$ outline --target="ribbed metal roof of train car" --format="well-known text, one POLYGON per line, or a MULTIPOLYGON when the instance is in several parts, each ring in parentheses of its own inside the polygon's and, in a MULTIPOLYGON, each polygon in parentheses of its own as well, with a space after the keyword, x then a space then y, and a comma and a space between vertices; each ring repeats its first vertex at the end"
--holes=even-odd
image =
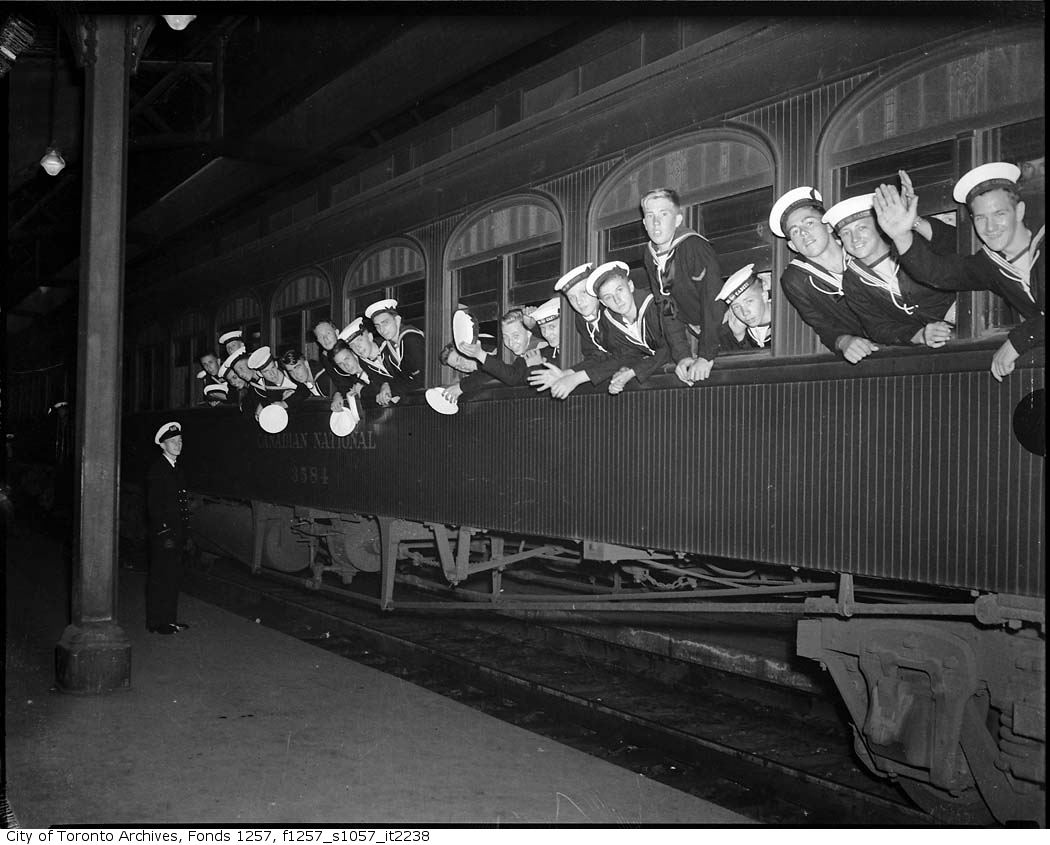
MULTIPOLYGON (((132 18, 148 32, 130 82, 127 261, 130 268, 190 229, 204 230, 281 191, 359 156, 501 79, 589 37, 604 24, 567 14, 515 17, 316 14, 295 17, 284 13, 242 14, 238 4, 208 4, 220 13, 201 14, 182 31, 173 31, 155 14, 132 18)), ((9 107, 8 281, 5 297, 9 335, 33 326, 41 317, 74 300, 80 239, 80 174, 83 114, 83 73, 77 53, 83 19, 70 7, 25 5, 6 17, 1 41, 15 57, 3 64, 9 107), (45 174, 38 163, 48 146, 58 147, 67 164, 57 178, 45 174)))

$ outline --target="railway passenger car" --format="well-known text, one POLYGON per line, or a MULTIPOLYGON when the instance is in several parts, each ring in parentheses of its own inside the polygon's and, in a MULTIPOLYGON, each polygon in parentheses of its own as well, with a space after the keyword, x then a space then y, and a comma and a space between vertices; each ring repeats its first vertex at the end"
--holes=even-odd
MULTIPOLYGON (((1015 412, 1043 395, 1043 352, 1037 348, 1001 385, 988 374, 989 360, 1017 316, 988 293, 960 295, 957 339, 941 350, 886 348, 853 367, 825 350, 777 288, 789 254, 765 223, 775 197, 800 184, 817 185, 830 203, 910 172, 922 212, 956 224, 960 252, 976 247, 967 216, 950 198, 959 175, 987 159, 1018 162, 1030 218, 1042 218, 1045 201, 1043 24, 1001 17, 1000 12, 934 18, 658 19, 616 21, 582 45, 537 64, 375 150, 373 155, 262 203, 256 212, 186 246, 183 257, 140 268, 128 282, 122 472, 129 498, 153 449, 150 433, 165 419, 181 419, 187 435, 184 457, 199 504, 195 527, 201 545, 277 570, 333 569, 347 581, 358 571, 381 571, 380 604, 396 610, 397 560, 434 565, 451 586, 491 575, 490 604, 503 607, 797 613, 799 653, 826 667, 847 705, 860 759, 946 819, 1044 820, 1045 794, 1045 635, 1044 462, 1038 437, 1015 412), (230 410, 193 408, 195 358, 221 332, 238 327, 257 343, 300 345, 316 358, 309 328, 323 316, 342 326, 376 299, 392 295, 426 335, 430 386, 452 380, 437 360, 457 304, 466 305, 493 334, 502 310, 547 299, 559 274, 585 261, 624 259, 644 286, 639 196, 662 184, 679 189, 689 223, 713 241, 726 276, 748 262, 772 275, 774 317, 771 349, 720 356, 708 381, 687 389, 670 374, 616 397, 581 388, 563 403, 526 389, 491 389, 443 417, 414 395, 392 408, 368 408, 352 436, 334 436, 324 407, 294 412, 287 430, 272 436, 230 410), (577 592, 571 597, 499 594, 503 574, 540 562, 577 592), (583 596, 572 571, 598 562, 611 587, 583 596), (629 576, 653 590, 621 589, 629 576)), ((565 319, 562 348, 570 362, 578 346, 565 319)))

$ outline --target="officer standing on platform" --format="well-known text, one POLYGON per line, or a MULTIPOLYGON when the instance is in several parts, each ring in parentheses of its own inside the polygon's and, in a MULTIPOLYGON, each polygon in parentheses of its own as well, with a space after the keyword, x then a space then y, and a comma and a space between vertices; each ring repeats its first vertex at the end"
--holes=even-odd
POLYGON ((150 563, 147 584, 146 625, 151 633, 171 635, 190 626, 177 621, 178 595, 182 572, 183 551, 188 535, 188 502, 184 473, 177 463, 183 444, 181 425, 177 422, 169 422, 162 425, 155 434, 154 441, 161 449, 161 453, 150 466, 146 479, 148 528, 150 541, 150 563))

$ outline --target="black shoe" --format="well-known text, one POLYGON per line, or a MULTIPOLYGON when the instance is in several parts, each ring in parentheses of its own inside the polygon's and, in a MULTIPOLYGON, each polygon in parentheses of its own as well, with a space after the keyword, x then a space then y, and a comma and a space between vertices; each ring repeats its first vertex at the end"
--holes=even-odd
POLYGON ((179 630, 177 626, 173 624, 165 624, 158 626, 152 627, 148 629, 150 633, 155 633, 165 635, 170 635, 175 633, 179 630))
POLYGON ((174 627, 178 630, 186 630, 190 628, 189 624, 178 622, 174 622, 174 627))

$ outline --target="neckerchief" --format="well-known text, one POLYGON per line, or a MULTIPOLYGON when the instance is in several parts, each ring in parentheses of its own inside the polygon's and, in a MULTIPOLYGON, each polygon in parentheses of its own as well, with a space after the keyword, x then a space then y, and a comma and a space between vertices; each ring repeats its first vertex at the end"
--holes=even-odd
MULTIPOLYGON (((668 272, 668 266, 673 259, 676 247, 688 237, 702 237, 699 233, 688 230, 673 238, 670 244, 664 252, 658 252, 651 241, 648 245, 649 252, 657 272, 658 285, 662 296, 670 295, 671 288, 664 285, 668 272)), ((700 277, 693 281, 699 281, 706 272, 706 267, 700 277)))
MULTIPOLYGON (((897 279, 897 273, 899 265, 897 260, 891 260, 891 268, 889 273, 884 275, 874 270, 863 262, 847 254, 846 259, 846 266, 854 271, 863 284, 886 291, 895 307, 910 316, 917 310, 918 306, 904 304, 897 279)), ((889 255, 879 259, 879 263, 889 255)))
POLYGON ((835 274, 815 263, 801 258, 794 258, 789 262, 806 272, 810 284, 817 292, 834 297, 843 297, 841 274, 835 274), (814 283, 814 276, 828 284, 831 289, 826 289, 814 283))
POLYGON ((999 252, 994 251, 982 245, 982 249, 997 267, 1002 275, 1021 286, 1028 298, 1035 302, 1031 289, 1031 271, 1040 256, 1042 243, 1045 235, 1045 224, 1031 239, 1026 248, 1010 259, 999 252), (1022 257, 1027 257, 1027 266, 1016 264, 1022 257))
POLYGON ((633 324, 629 327, 623 319, 607 308, 605 314, 611 324, 626 336, 636 345, 644 348, 651 354, 655 354, 655 350, 646 341, 644 333, 644 316, 647 309, 654 300, 654 296, 650 292, 638 307, 636 318, 633 324))

